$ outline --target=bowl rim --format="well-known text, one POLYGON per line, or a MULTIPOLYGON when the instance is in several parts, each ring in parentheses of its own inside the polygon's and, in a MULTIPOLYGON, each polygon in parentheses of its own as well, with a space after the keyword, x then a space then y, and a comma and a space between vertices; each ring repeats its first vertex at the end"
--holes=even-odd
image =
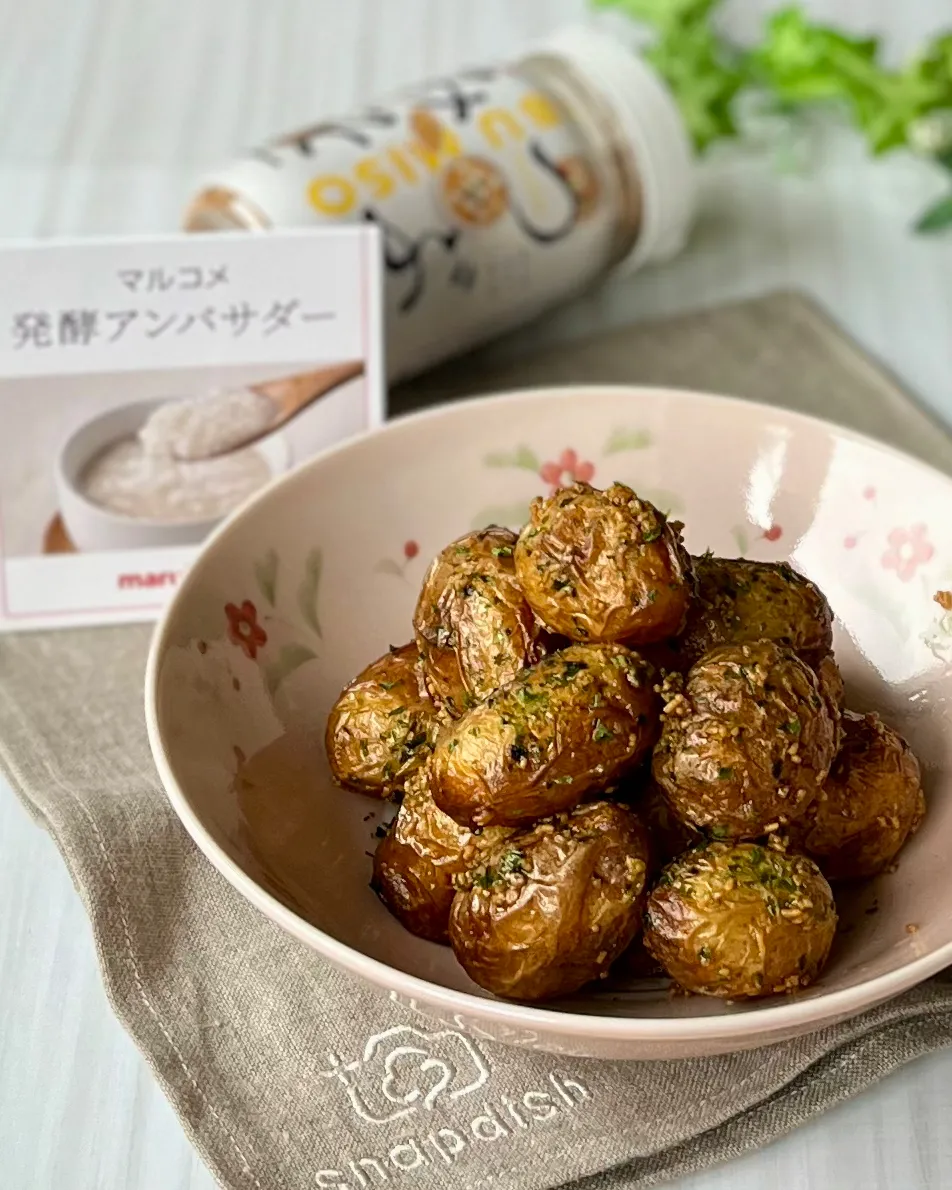
POLYGON ((360 449, 365 441, 413 429, 417 424, 452 418, 455 410, 520 401, 541 403, 588 395, 623 395, 640 399, 697 400, 732 406, 756 416, 777 417, 856 443, 911 464, 952 488, 952 478, 932 465, 875 438, 811 415, 730 395, 685 388, 631 384, 572 384, 528 387, 444 402, 385 422, 311 456, 262 487, 217 526, 203 544, 162 613, 151 637, 145 673, 145 715, 150 748, 167 797, 192 840, 227 881, 264 915, 326 959, 398 997, 436 1006, 459 1017, 465 1014, 548 1036, 560 1033, 582 1039, 657 1042, 715 1041, 763 1033, 766 1045, 774 1035, 851 1016, 901 993, 952 963, 952 940, 892 971, 835 991, 742 1012, 696 1017, 607 1016, 558 1010, 454 990, 395 968, 336 939, 291 910, 249 876, 216 842, 191 806, 167 759, 159 724, 158 679, 172 624, 195 585, 202 560, 280 485, 288 484, 337 455, 360 449))

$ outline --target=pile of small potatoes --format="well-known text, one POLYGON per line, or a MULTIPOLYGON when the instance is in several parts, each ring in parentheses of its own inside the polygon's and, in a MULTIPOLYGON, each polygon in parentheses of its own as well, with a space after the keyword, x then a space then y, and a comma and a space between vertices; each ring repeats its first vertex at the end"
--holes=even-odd
POLYGON ((449 945, 474 982, 498 996, 534 1002, 569 994, 610 972, 657 963, 685 991, 730 998, 766 996, 807 986, 824 968, 838 923, 831 883, 868 878, 886 869, 925 814, 919 764, 905 742, 876 716, 845 711, 843 685, 832 652, 832 613, 819 588, 786 565, 688 555, 677 524, 619 482, 603 491, 578 483, 532 503, 529 521, 518 534, 494 526, 448 544, 428 569, 413 617, 414 641, 376 660, 343 690, 326 723, 326 750, 333 776, 344 787, 401 805, 375 853, 372 886, 399 922, 419 937, 449 945))

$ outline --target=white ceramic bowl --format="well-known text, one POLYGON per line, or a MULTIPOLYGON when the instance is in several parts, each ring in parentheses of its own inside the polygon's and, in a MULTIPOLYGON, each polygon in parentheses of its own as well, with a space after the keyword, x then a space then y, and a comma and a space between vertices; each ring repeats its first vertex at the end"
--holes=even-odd
POLYGON ((952 961, 952 883, 948 878, 952 815, 952 616, 933 601, 934 591, 952 586, 952 480, 888 448, 815 420, 730 399, 662 390, 578 388, 517 394, 454 405, 403 420, 323 454, 258 495, 211 539, 180 586, 154 638, 147 674, 146 707, 153 752, 170 800, 200 849, 244 896, 306 946, 436 1019, 487 1038, 580 1055, 637 1058, 689 1056, 768 1044, 834 1022, 899 993, 952 961), (662 985, 606 986, 559 1004, 531 1008, 494 1000, 470 983, 448 950, 404 933, 368 889, 374 826, 382 819, 377 803, 331 785, 321 746, 325 717, 342 685, 389 645, 407 641, 418 586, 430 557, 457 535, 492 521, 519 525, 531 497, 575 476, 601 485, 620 479, 685 520, 688 548, 769 560, 788 559, 823 587, 837 615, 835 644, 853 708, 877 708, 908 737, 923 763, 930 812, 893 873, 839 898, 843 925, 830 965, 816 986, 796 996, 743 1005, 697 997, 671 999, 662 985))
MULTIPOLYGON (((106 447, 137 434, 152 413, 169 399, 163 398, 129 404, 103 413, 83 424, 68 437, 57 456, 54 475, 60 513, 70 538, 78 550, 86 552, 192 545, 204 541, 223 518, 219 516, 173 521, 132 517, 112 512, 91 501, 82 492, 78 482, 89 463, 106 447)), ((285 473, 290 464, 290 452, 286 439, 279 433, 259 442, 255 448, 266 462, 272 477, 285 473)))

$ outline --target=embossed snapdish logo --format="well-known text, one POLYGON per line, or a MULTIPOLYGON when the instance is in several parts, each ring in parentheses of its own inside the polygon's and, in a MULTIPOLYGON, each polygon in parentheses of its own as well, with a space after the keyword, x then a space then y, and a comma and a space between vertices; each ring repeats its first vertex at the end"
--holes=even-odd
POLYGON ((340 1080, 358 1117, 370 1123, 384 1124, 421 1109, 432 1110, 443 1097, 454 1100, 477 1091, 490 1079, 489 1067, 475 1045, 460 1033, 448 1030, 428 1033, 409 1026, 399 1026, 370 1037, 360 1058, 345 1064, 337 1054, 328 1054, 330 1066, 320 1077, 340 1080))
POLYGON ((370 1154, 343 1160, 339 1169, 322 1169, 315 1174, 316 1185, 331 1190, 361 1190, 399 1178, 403 1174, 438 1164, 451 1166, 476 1145, 505 1141, 577 1110, 591 1099, 591 1090, 577 1078, 551 1073, 543 1086, 508 1095, 491 1096, 489 1086, 492 1075, 490 1062, 475 1043, 459 1031, 444 1029, 429 1031, 409 1026, 397 1026, 369 1038, 360 1056, 347 1062, 337 1053, 328 1054, 328 1066, 319 1076, 338 1085, 358 1118, 366 1123, 381 1126, 412 1125, 412 1133, 400 1135, 396 1143, 384 1142, 370 1154), (444 1112, 453 1125, 435 1126, 434 1112, 444 1112))

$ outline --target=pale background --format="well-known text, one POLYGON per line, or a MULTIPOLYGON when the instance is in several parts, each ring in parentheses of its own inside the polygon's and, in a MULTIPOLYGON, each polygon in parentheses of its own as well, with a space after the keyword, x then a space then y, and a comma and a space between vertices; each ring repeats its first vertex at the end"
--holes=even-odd
MULTIPOLYGON (((193 177, 234 148, 465 60, 492 60, 585 11, 582 0, 205 0, 0 0, 0 236, 167 230, 174 225, 193 177)), ((721 161, 706 171, 705 215, 689 253, 672 265, 587 300, 504 348, 509 352, 617 323, 792 284, 809 290, 867 347, 881 356, 925 402, 952 423, 952 240, 914 240, 906 224, 943 185, 924 165, 906 159, 870 164, 849 137, 829 137, 813 177, 778 176, 763 160, 721 161)), ((0 1186, 8 1190, 212 1190, 212 1179, 194 1155, 144 1063, 108 1011, 83 910, 49 839, 31 824, 9 791, 0 787, 0 1186)), ((763 1190, 763 1186, 921 1190, 952 1186, 952 1052, 923 1059, 864 1095, 762 1152, 678 1184, 678 1190, 763 1190)), ((948 0, 818 0, 807 7, 852 28, 887 32, 897 55, 951 18, 948 0)), ((752 31, 767 2, 750 0, 728 10, 738 32, 752 31)))

